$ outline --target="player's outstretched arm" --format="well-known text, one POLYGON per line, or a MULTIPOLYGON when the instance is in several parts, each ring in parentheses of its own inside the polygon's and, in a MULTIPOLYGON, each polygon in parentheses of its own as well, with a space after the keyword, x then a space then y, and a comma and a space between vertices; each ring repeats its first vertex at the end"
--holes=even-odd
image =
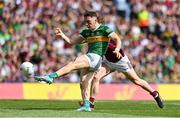
POLYGON ((77 44, 83 41, 83 38, 79 36, 78 38, 72 40, 64 34, 60 28, 56 28, 55 31, 56 37, 58 38, 62 38, 69 44, 73 44, 71 45, 77 44))

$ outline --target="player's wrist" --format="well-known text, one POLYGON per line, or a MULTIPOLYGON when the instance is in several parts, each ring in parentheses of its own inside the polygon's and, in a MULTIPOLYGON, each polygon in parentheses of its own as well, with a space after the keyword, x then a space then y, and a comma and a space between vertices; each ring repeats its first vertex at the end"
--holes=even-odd
POLYGON ((115 51, 120 51, 120 48, 115 48, 115 51))
POLYGON ((67 36, 63 33, 61 36, 63 39, 67 38, 67 36))

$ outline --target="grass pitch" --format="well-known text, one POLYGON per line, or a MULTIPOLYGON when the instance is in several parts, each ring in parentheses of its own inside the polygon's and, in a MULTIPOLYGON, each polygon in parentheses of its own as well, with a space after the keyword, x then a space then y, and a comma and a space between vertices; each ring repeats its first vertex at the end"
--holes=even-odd
POLYGON ((0 118, 5 117, 57 117, 70 117, 77 118, 75 117, 81 118, 85 118, 87 117, 92 118, 92 117, 96 118, 101 117, 101 118, 112 117, 124 117, 122 118, 129 117, 133 117, 139 118, 146 117, 150 118, 151 117, 159 117, 157 118, 164 117, 180 117, 180 101, 165 101, 165 107, 162 109, 158 108, 155 102, 156 101, 96 101, 96 103, 95 110, 91 112, 78 112, 74 111, 78 108, 79 108, 78 103, 78 101, 65 101, 61 100, 57 101, 41 100, 1 100, 0 103, 0 118))

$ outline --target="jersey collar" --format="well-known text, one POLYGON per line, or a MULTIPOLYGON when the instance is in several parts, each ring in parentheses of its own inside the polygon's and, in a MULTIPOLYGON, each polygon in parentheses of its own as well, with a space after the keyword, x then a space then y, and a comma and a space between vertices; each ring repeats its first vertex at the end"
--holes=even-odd
POLYGON ((94 30, 91 31, 93 31, 97 30, 101 25, 100 23, 94 30))

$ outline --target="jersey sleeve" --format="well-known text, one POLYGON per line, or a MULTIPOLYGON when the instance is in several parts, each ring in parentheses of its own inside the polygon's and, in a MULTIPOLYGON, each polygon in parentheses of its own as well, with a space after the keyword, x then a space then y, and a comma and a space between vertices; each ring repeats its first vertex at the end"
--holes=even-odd
POLYGON ((80 43, 82 44, 86 43, 86 39, 87 35, 86 37, 86 31, 84 30, 83 29, 79 35, 80 38, 81 36, 82 40, 80 43))
POLYGON ((110 36, 110 35, 113 31, 107 26, 105 26, 105 32, 106 36, 110 36))
POLYGON ((82 37, 84 40, 86 37, 86 31, 84 29, 82 32, 81 30, 80 37, 82 37))

